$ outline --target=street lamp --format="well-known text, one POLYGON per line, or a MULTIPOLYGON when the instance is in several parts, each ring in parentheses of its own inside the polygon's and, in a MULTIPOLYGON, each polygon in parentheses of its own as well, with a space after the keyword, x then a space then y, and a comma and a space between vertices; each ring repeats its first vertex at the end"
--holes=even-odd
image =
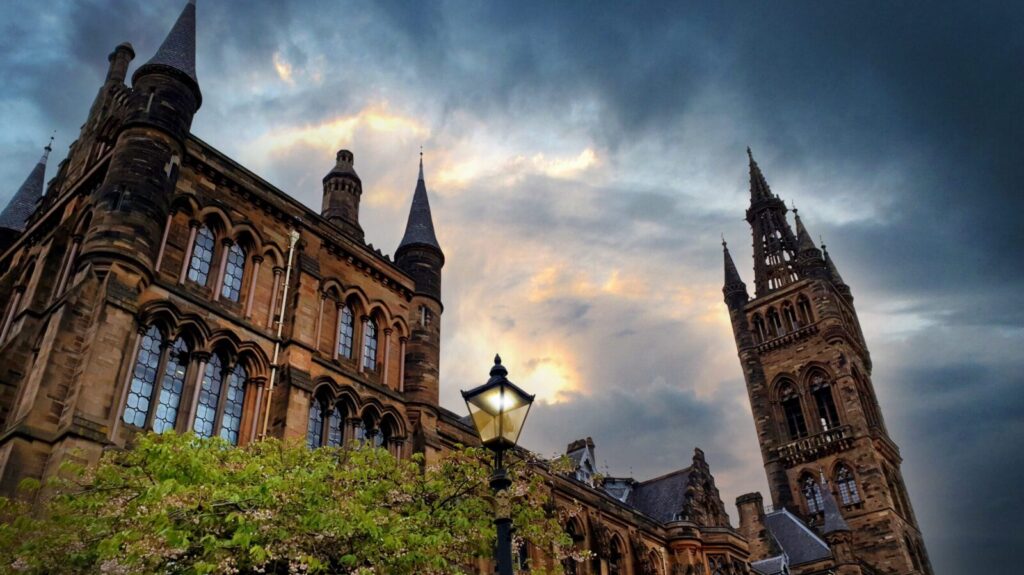
MULTIPOLYGON (((507 369, 502 365, 500 356, 496 355, 489 379, 486 383, 471 390, 461 392, 466 403, 474 426, 484 447, 495 452, 494 470, 490 480, 491 487, 496 494, 508 488, 511 483, 503 463, 503 452, 515 447, 534 398, 507 379, 507 369)), ((495 521, 497 532, 496 563, 498 575, 513 575, 511 543, 511 517, 498 517, 495 521)))

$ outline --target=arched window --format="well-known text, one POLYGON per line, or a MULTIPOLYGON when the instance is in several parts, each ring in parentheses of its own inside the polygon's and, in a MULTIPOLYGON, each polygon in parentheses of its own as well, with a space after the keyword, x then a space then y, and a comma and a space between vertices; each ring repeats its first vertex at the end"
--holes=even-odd
POLYGON ((245 368, 237 364, 228 377, 227 393, 222 410, 220 436, 231 443, 237 445, 243 408, 246 382, 248 378, 245 368))
POLYGON ((351 308, 347 303, 340 308, 337 341, 337 352, 340 357, 351 358, 353 350, 354 324, 354 317, 351 308))
POLYGON ((163 374, 155 417, 153 423, 153 430, 158 433, 174 429, 177 418, 180 401, 185 381, 188 362, 188 348, 184 340, 179 338, 174 343, 167 357, 163 374))
POLYGON ((608 559, 608 575, 623 575, 624 571, 622 547, 618 538, 614 538, 612 541, 608 559))
POLYGON ((221 290, 221 296, 235 302, 239 301, 243 280, 246 252, 238 243, 233 243, 228 249, 225 268, 221 290))
POLYGON ((779 392, 779 398, 786 424, 786 428, 790 439, 796 439, 807 435, 807 428, 802 408, 802 403, 794 385, 790 381, 785 381, 780 385, 779 392))
POLYGON ((141 338, 136 361, 133 371, 126 403, 122 418, 125 423, 138 427, 145 427, 147 422, 152 394, 156 384, 162 348, 162 334, 156 326, 151 326, 141 338))
POLYGON ((843 505, 852 505, 862 502, 852 473, 846 465, 840 464, 837 468, 835 481, 839 491, 841 501, 843 505))
POLYGON ((344 439, 344 427, 347 416, 347 410, 344 403, 337 403, 331 411, 328 421, 327 442, 327 446, 336 447, 343 445, 344 439))
POLYGON ((789 332, 794 331, 800 327, 801 323, 798 321, 796 313, 791 303, 785 302, 782 306, 782 312, 785 328, 789 332))
POLYGON ((322 400, 314 397, 311 402, 309 411, 307 429, 307 445, 311 450, 320 447, 323 441, 323 431, 325 407, 322 400))
POLYGON ((363 352, 362 365, 365 370, 372 371, 376 369, 377 353, 378 346, 377 327, 375 320, 371 318, 366 320, 363 338, 363 352))
POLYGON ((579 571, 578 566, 578 562, 574 556, 581 548, 584 537, 581 529, 579 529, 575 521, 570 520, 566 528, 566 532, 572 543, 572 548, 566 558, 562 560, 563 571, 564 575, 577 575, 579 571))
POLYGON ((530 571, 529 566, 529 553, 528 544, 526 541, 522 541, 521 545, 517 548, 517 571, 520 573, 527 573, 530 571))
POLYGON ((797 307, 801 325, 808 325, 814 321, 812 312, 810 302, 805 295, 800 295, 797 300, 797 307))
POLYGON ((823 373, 817 372, 812 376, 810 385, 817 409, 819 422, 823 430, 827 430, 835 428, 839 426, 840 422, 832 392, 832 387, 823 373))
POLYGON ((388 449, 390 446, 391 440, 394 434, 393 431, 392 426, 387 420, 383 420, 379 426, 379 428, 373 436, 373 442, 375 447, 388 449))
POLYGON ((757 343, 762 343, 767 340, 766 330, 764 320, 759 314, 755 314, 752 321, 754 328, 754 333, 757 343))
POLYGON ((207 283, 213 257, 215 242, 214 234, 207 225, 203 225, 198 228, 189 263, 188 275, 188 279, 204 287, 207 283))
POLYGON ((778 313, 775 308, 770 308, 767 313, 768 327, 769 333, 771 337, 778 337, 785 334, 785 331, 778 313))
POLYGON ((202 437, 213 437, 216 420, 216 415, 223 385, 224 373, 223 363, 219 355, 214 354, 207 364, 202 381, 193 428, 196 434, 202 437))
POLYGON ((820 489, 820 485, 813 475, 808 473, 804 475, 801 481, 802 490, 809 514, 813 515, 819 513, 823 512, 823 502, 820 489))

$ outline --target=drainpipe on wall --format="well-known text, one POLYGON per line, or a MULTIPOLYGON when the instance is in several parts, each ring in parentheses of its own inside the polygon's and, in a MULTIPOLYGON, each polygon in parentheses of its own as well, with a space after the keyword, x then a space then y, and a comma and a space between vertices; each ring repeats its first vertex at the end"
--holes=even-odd
POLYGON ((296 229, 292 229, 289 236, 290 241, 287 262, 283 292, 280 304, 280 309, 270 376, 268 388, 264 400, 265 407, 262 428, 261 439, 265 439, 267 435, 269 419, 272 403, 272 397, 276 379, 283 328, 283 322, 285 315, 288 298, 288 292, 290 284, 290 275, 292 270, 294 250, 300 236, 296 229))

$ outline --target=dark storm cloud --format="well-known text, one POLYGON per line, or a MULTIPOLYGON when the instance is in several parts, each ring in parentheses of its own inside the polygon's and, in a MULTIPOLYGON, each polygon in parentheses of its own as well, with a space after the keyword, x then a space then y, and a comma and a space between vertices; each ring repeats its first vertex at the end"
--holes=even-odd
MULTIPOLYGON (((475 178, 462 193, 442 189, 430 199, 449 260, 446 270, 446 350, 464 344, 459 334, 479 323, 493 324, 496 339, 554 334, 571 354, 583 388, 532 415, 532 444, 555 450, 577 436, 593 434, 613 473, 657 474, 686 464, 697 443, 732 489, 762 488, 763 479, 741 478, 759 465, 738 365, 723 325, 702 323, 700 309, 717 309, 721 266, 718 234, 725 231, 747 285, 751 285, 749 232, 744 222, 745 146, 751 145, 774 190, 787 201, 797 199, 812 235, 822 235, 856 297, 876 365, 875 380, 892 433, 903 449, 907 482, 939 573, 1011 572, 1010 546, 1021 541, 1019 492, 1024 332, 1024 272, 1021 267, 1024 145, 1023 9, 1012 3, 637 3, 529 2, 459 3, 216 2, 200 0, 199 76, 206 98, 194 128, 198 135, 234 156, 245 154, 252 138, 281 126, 312 125, 356 113, 375 102, 390 101, 398 111, 430 125, 427 150, 458 144, 482 124, 489 139, 521 153, 564 151, 559 141, 594 147, 601 169, 555 178, 516 165, 475 178), (638 285, 607 294, 594 286, 613 268, 638 285), (564 269, 544 294, 525 297, 541 268, 564 269), (293 86, 274 74, 274 57, 294 68, 293 86)), ((14 193, 53 127, 59 130, 56 150, 63 150, 77 132, 106 67, 106 55, 119 41, 132 41, 142 63, 153 53, 182 2, 89 1, 45 3, 9 2, 0 7, 0 113, 3 117, 0 200, 14 193)), ((249 166, 315 207, 324 151, 303 143, 269 155, 264 164, 249 166)), ((395 244, 403 215, 370 206, 364 210, 366 232, 395 244)), ((565 358, 531 349, 521 365, 526 371, 550 368, 565 358)), ((389 165, 356 152, 367 189, 389 165)), ((443 366, 449 392, 475 373, 447 359, 443 366)))

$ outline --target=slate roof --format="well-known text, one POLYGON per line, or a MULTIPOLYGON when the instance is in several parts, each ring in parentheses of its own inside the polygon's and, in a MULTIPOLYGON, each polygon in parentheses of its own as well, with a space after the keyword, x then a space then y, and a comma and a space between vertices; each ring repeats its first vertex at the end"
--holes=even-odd
POLYGON ((781 575, 786 573, 786 562, 784 556, 777 556, 749 563, 751 568, 760 575, 781 575))
POLYGON ((26 223, 36 209, 37 204, 43 193, 46 163, 51 146, 47 145, 41 158, 0 214, 0 227, 20 232, 24 231, 26 223))
POLYGON ((398 249, 415 246, 426 246, 441 250, 435 234, 423 172, 422 158, 421 157, 419 177, 413 198, 406 229, 398 249))
POLYGON ((796 565, 819 560, 830 557, 831 553, 827 544, 798 518, 784 509, 770 513, 765 516, 765 523, 772 536, 782 550, 788 556, 790 565, 796 565))
POLYGON ((660 477, 638 483, 634 488, 628 499, 627 503, 647 515, 663 523, 674 521, 683 507, 691 466, 660 477))
POLYGON ((182 72, 198 85, 196 74, 195 65, 196 13, 195 0, 189 0, 176 22, 155 54, 142 68, 149 66, 165 66, 182 72))

